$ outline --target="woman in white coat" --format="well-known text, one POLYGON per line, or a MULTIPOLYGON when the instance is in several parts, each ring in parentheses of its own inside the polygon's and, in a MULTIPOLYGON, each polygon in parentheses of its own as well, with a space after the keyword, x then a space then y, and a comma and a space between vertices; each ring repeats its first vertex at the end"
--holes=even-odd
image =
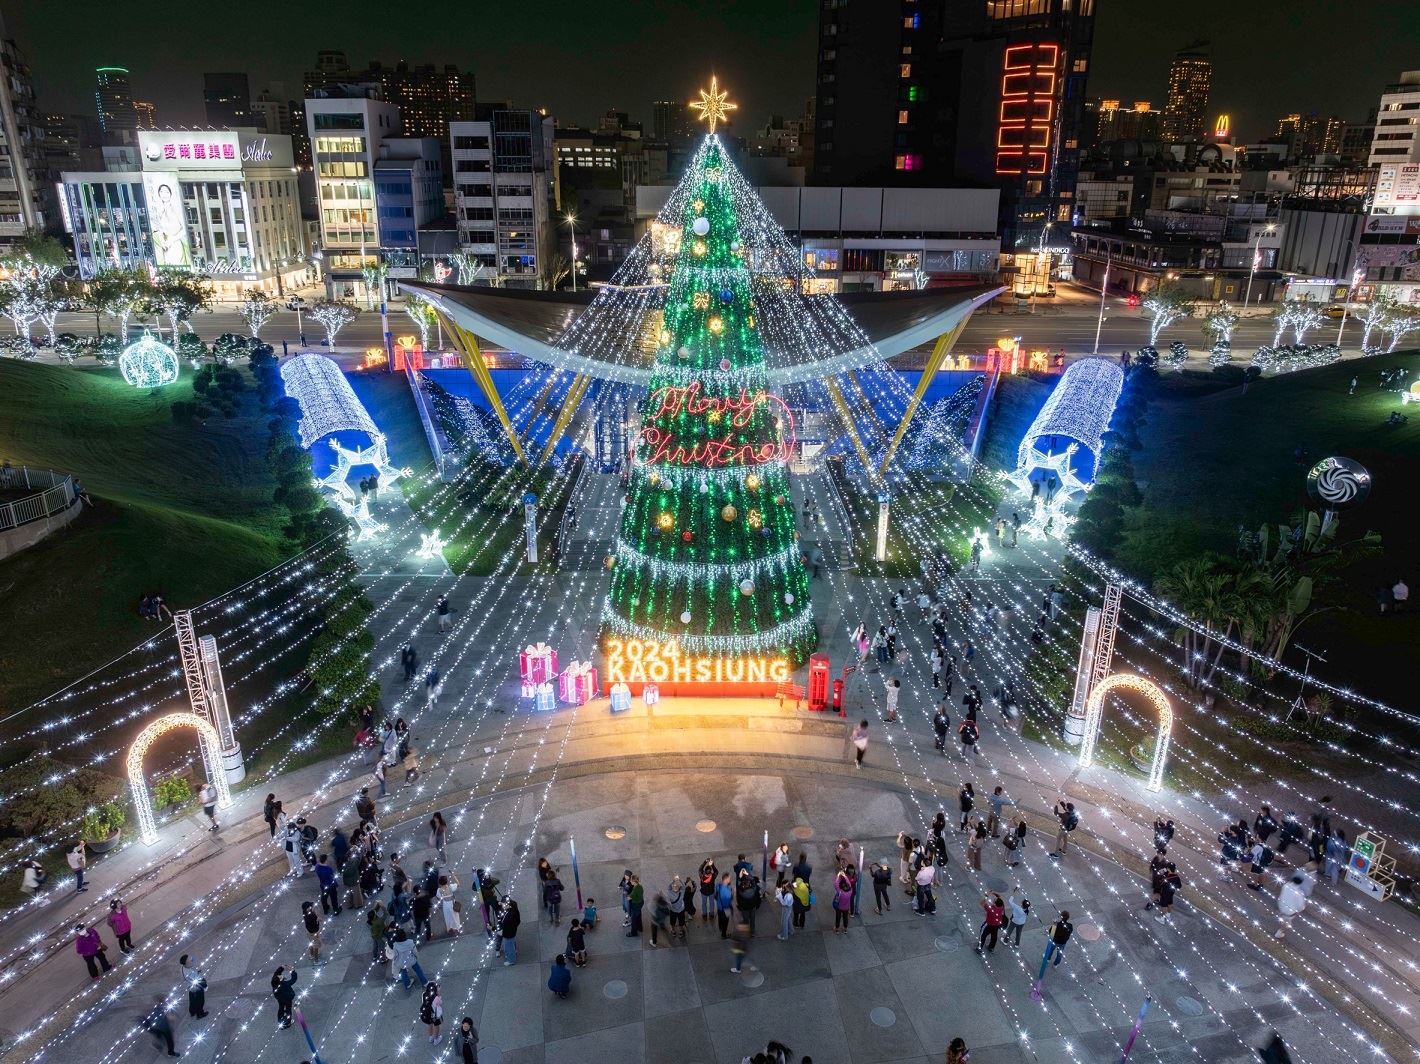
POLYGON ((440 875, 436 897, 440 904, 442 915, 447 932, 452 935, 461 932, 461 917, 458 909, 459 903, 457 897, 458 881, 452 874, 440 875))

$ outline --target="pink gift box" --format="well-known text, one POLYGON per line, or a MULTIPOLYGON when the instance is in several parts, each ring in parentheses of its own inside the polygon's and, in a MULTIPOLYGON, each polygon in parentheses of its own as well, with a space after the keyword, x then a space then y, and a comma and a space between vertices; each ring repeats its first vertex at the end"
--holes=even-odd
POLYGON ((534 685, 552 681, 558 674, 558 658, 556 650, 541 642, 534 645, 529 645, 519 653, 519 665, 520 677, 523 683, 534 685))
POLYGON ((589 663, 574 661, 559 676, 559 696, 565 702, 582 705, 598 695, 598 674, 596 668, 589 663))

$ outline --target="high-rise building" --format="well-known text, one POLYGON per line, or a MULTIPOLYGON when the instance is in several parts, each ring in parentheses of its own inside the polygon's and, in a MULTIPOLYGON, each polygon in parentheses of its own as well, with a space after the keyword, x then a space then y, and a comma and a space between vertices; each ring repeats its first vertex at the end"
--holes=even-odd
POLYGON ((1004 246, 1038 243, 1050 225, 1069 221, 1075 171, 1083 133, 1085 95, 1094 27, 1094 0, 987 0, 969 5, 940 0, 884 0, 878 3, 821 4, 812 180, 818 185, 904 185, 948 187, 957 183, 1000 187, 1004 246))
POLYGON ((377 98, 377 88, 362 96, 354 91, 342 95, 331 86, 323 97, 307 99, 304 104, 307 133, 310 140, 318 206, 321 250, 328 290, 338 297, 364 291, 363 268, 377 264, 382 240, 376 206, 374 171, 383 141, 400 136, 400 114, 397 107, 377 98))
POLYGON ((1204 140, 1208 127, 1208 107, 1211 88, 1212 64, 1207 52, 1201 50, 1208 42, 1197 42, 1176 53, 1169 69, 1167 95, 1164 119, 1164 134, 1171 142, 1198 142, 1204 140))
POLYGON ((488 282, 513 287, 536 288, 550 279, 548 273, 555 240, 554 120, 539 111, 496 107, 480 107, 478 120, 450 123, 456 215, 461 247, 485 267, 488 282))
POLYGON ((133 98, 128 69, 120 67, 108 66, 96 69, 96 98, 98 117, 105 139, 112 143, 131 141, 138 127, 138 117, 133 98))
POLYGON ((1314 113, 1306 115, 1293 113, 1283 116, 1278 121, 1274 135, 1277 140, 1286 140, 1291 146, 1292 154, 1301 158, 1312 158, 1320 154, 1337 154, 1341 151, 1345 124, 1338 116, 1323 117, 1314 113))
POLYGON ((1420 70, 1404 72, 1398 82, 1387 87, 1381 97, 1377 112, 1376 127, 1369 159, 1370 165, 1383 166, 1390 164, 1420 162, 1420 70))
POLYGON ((1377 126, 1377 108, 1371 107, 1364 121, 1344 124, 1340 152, 1340 160, 1343 165, 1350 166, 1366 165, 1377 126))
POLYGON ((654 140, 667 143, 684 141, 694 133, 693 116, 689 114, 686 103, 676 101, 657 101, 653 103, 652 134, 654 140))
POLYGON ((251 96, 248 77, 245 73, 231 72, 204 73, 204 104, 207 124, 220 128, 248 127, 253 125, 251 96))
POLYGON ((381 254, 392 278, 418 278, 421 260, 420 236, 430 225, 445 217, 440 145, 432 138, 388 138, 381 143, 379 157, 375 164, 375 189, 377 214, 381 238, 381 254))
MULTIPOLYGON (((437 137, 444 152, 449 152, 449 122, 474 118, 474 75, 450 64, 437 67, 432 64, 413 66, 402 60, 390 67, 374 59, 363 70, 353 70, 344 52, 329 50, 318 53, 316 68, 305 75, 306 98, 312 98, 337 85, 378 86, 380 98, 399 107, 402 127, 407 137, 437 137)), ((443 174, 450 174, 450 158, 443 159, 443 174)))
POLYGON ((1420 70, 1404 71, 1396 83, 1387 86, 1379 101, 1374 135, 1368 161, 1376 170, 1375 192, 1354 262, 1369 284, 1385 290, 1405 306, 1420 303, 1420 70))
POLYGON ((44 134, 40 144, 44 168, 50 180, 56 180, 59 173, 66 171, 95 171, 102 168, 102 135, 96 119, 86 114, 51 114, 43 116, 44 134))
POLYGON ((19 47, 9 36, 0 19, 0 111, 0 245, 6 245, 33 229, 41 229, 45 225, 49 195, 41 147, 42 128, 36 108, 34 90, 29 68, 19 47))
POLYGON ((150 101, 134 100, 134 109, 137 116, 137 129, 143 129, 152 130, 157 128, 156 115, 156 105, 150 101))
POLYGON ((256 128, 265 132, 287 135, 292 133, 292 103, 286 94, 284 84, 273 81, 260 91, 252 101, 252 117, 256 128))
POLYGON ((1126 108, 1119 100, 1107 99, 1099 101, 1096 114, 1095 143, 1103 143, 1115 140, 1138 140, 1148 142, 1158 142, 1162 127, 1162 112, 1153 108, 1150 101, 1134 101, 1126 108))

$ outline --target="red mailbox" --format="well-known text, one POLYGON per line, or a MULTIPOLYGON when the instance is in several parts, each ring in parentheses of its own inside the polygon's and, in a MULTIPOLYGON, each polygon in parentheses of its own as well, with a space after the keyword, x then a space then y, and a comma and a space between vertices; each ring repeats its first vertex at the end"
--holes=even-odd
POLYGON ((832 706, 834 710, 838 712, 840 716, 844 716, 843 701, 843 696, 844 680, 840 678, 833 680, 832 687, 832 706))
POLYGON ((830 659, 827 654, 817 653, 810 656, 808 672, 808 708, 814 711, 823 711, 827 708, 829 693, 829 681, 831 673, 830 659))

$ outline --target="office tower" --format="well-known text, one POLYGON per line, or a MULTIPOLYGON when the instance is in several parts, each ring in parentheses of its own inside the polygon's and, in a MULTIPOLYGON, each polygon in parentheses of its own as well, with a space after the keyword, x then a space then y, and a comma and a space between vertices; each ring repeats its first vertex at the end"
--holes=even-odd
POLYGON ((1164 120, 1164 133, 1171 142, 1195 142, 1203 140, 1207 129, 1207 119, 1211 82, 1211 60, 1204 50, 1207 41, 1199 41, 1177 52, 1169 68, 1167 96, 1164 120))
POLYGON ((0 165, 0 246, 6 245, 33 229, 41 229, 45 226, 48 188, 41 149, 42 128, 39 122, 30 70, 18 45, 8 35, 0 18, 0 59, 4 76, 0 78, 0 165))
POLYGON ((693 121, 688 113, 686 104, 679 101, 657 101, 653 104, 652 129, 653 139, 662 142, 684 141, 693 133, 693 121))
POLYGON ((252 117, 254 125, 263 132, 287 135, 292 134, 292 102, 286 95, 284 84, 273 81, 260 91, 252 101, 252 117))
POLYGON ((113 142, 131 141, 138 126, 138 116, 134 103, 127 68, 109 66, 96 69, 96 99, 99 122, 106 140, 113 142))
POLYGON ((222 129, 253 126, 251 97, 248 76, 243 73, 204 73, 204 102, 207 125, 222 129))
POLYGON ((133 105, 137 118, 137 129, 153 130, 157 128, 156 117, 156 105, 150 101, 135 100, 133 105))

